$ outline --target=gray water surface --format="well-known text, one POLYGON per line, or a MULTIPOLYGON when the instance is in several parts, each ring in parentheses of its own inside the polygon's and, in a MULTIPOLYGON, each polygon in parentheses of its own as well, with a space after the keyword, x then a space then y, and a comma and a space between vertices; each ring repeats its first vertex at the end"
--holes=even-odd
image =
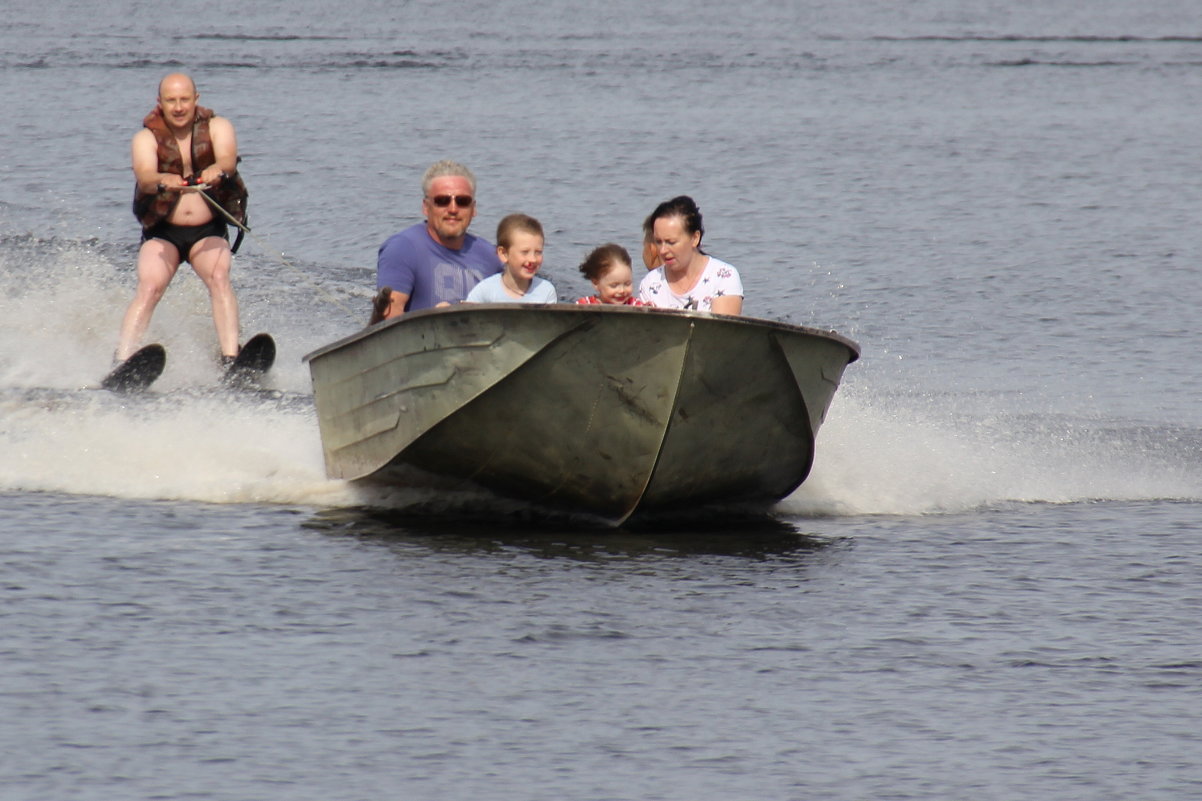
POLYGON ((1190 2, 1008 2, 637 4, 366 2, 163 9, 134 2, 20 2, 0 26, 0 590, 0 797, 6 799, 668 799, 1193 799, 1202 795, 1198 551, 1202 505, 1197 154, 1202 88, 1202 26, 1190 2), (685 191, 703 207, 707 250, 741 269, 750 315, 837 330, 862 344, 820 434, 813 476, 766 517, 687 520, 675 526, 598 532, 540 519, 530 509, 402 488, 379 494, 325 479, 303 355, 365 324, 379 242, 418 219, 421 170, 443 156, 467 162, 479 176, 478 234, 514 210, 540 217, 548 234, 544 272, 567 301, 587 290, 575 267, 591 247, 613 239, 637 253, 642 219, 657 202, 685 191), (204 287, 184 269, 156 313, 151 333, 171 354, 156 395, 131 401, 96 391, 134 284, 129 144, 163 74, 180 68, 196 76, 203 100, 237 125, 254 231, 234 265, 245 335, 271 330, 281 348, 265 394, 238 398, 212 393, 214 341, 204 287))

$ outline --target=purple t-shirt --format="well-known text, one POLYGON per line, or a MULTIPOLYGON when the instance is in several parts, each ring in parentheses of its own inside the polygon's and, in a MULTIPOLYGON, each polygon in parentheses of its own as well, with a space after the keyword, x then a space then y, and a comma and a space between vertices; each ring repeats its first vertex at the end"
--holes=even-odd
POLYGON ((443 301, 454 303, 464 300, 471 289, 484 278, 502 271, 502 265, 492 244, 468 233, 460 250, 449 249, 435 241, 428 232, 426 223, 422 222, 403 230, 387 239, 379 248, 377 266, 377 288, 390 287, 395 291, 409 295, 406 312, 430 308, 443 301))

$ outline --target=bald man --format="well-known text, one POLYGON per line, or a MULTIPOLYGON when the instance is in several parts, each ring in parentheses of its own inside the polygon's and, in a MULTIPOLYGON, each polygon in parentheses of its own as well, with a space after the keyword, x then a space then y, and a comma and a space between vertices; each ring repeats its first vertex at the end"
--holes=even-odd
POLYGON ((136 181, 134 213, 142 225, 142 242, 138 254, 136 295, 125 313, 115 358, 122 362, 138 348, 149 326, 154 309, 183 261, 188 261, 209 291, 222 363, 232 362, 239 350, 238 304, 229 277, 232 260, 226 216, 203 197, 197 184, 209 186, 205 193, 239 224, 244 220, 247 191, 237 172, 237 139, 231 122, 198 105, 199 94, 192 79, 181 72, 166 75, 160 82, 155 108, 143 119, 143 128, 132 138, 132 166, 136 181))

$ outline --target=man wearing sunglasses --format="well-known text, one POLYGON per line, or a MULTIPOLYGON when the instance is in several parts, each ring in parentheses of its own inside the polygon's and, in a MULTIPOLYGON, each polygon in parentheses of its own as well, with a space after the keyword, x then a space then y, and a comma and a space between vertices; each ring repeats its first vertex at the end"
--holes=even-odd
POLYGON ((422 182, 422 210, 425 220, 401 231, 387 239, 379 249, 377 267, 377 294, 373 302, 372 324, 404 313, 462 301, 479 281, 503 270, 492 244, 467 232, 476 210, 475 177, 468 168, 456 162, 443 160, 432 164, 424 174, 422 182))

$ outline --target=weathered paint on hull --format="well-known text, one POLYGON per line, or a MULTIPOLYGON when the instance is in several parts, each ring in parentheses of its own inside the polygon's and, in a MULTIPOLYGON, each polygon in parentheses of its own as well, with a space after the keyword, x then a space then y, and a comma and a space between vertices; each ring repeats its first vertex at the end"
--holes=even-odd
POLYGON ((832 333, 753 319, 627 307, 472 305, 419 312, 379 325, 308 355, 328 474, 338 478, 409 482, 415 469, 549 506, 590 514, 619 523, 632 514, 715 503, 779 500, 802 483, 812 466, 814 437, 847 365, 859 356, 855 344, 832 333))

